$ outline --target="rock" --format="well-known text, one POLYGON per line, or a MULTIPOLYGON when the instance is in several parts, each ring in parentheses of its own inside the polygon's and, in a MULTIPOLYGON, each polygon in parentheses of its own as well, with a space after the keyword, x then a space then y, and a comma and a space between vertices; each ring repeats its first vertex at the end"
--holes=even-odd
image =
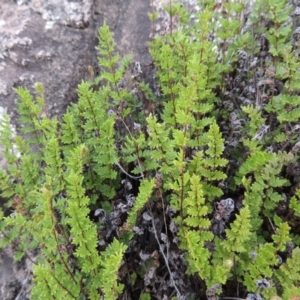
POLYGON ((95 47, 97 40, 95 34, 95 24, 93 20, 93 5, 91 0, 72 1, 74 2, 55 0, 47 1, 39 0, 19 1, 14 2, 8 1, 0 2, 0 105, 8 109, 9 113, 14 117, 16 96, 12 88, 20 86, 26 86, 32 90, 34 83, 38 81, 43 83, 49 111, 54 115, 62 113, 67 105, 76 99, 76 86, 83 79, 88 79, 88 65, 96 65, 95 47))
POLYGON ((133 53, 135 61, 139 61, 143 64, 150 63, 151 59, 148 50, 148 44, 151 28, 151 23, 147 15, 151 10, 150 1, 141 1, 137 0, 121 1, 102 0, 96 2, 94 12, 96 27, 99 28, 102 24, 104 19, 112 31, 116 44, 116 49, 121 55, 121 57, 126 54, 133 53), (102 16, 100 19, 97 15, 102 16))
POLYGON ((13 250, 11 246, 10 246, 0 252, 0 299, 7 300, 23 300, 30 299, 30 294, 32 282, 32 263, 28 258, 24 258, 21 262, 15 263, 13 261, 13 250))

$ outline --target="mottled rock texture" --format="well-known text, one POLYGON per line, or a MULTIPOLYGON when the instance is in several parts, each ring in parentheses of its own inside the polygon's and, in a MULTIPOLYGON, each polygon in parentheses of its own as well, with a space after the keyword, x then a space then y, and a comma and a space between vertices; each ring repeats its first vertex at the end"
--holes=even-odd
POLYGON ((19 86, 26 86, 31 89, 36 81, 43 82, 49 111, 54 115, 61 114, 69 103, 76 100, 76 87, 81 80, 89 78, 88 66, 92 66, 97 71, 97 29, 106 21, 113 31, 118 50, 123 54, 131 52, 135 53, 135 59, 149 62, 150 57, 146 48, 151 26, 147 16, 149 9, 148 1, 131 0, 123 1, 97 0, 27 0, 9 1, 0 1, 0 106, 7 108, 9 113, 14 117, 16 96, 12 88, 19 86))
POLYGON ((77 84, 88 76, 87 66, 95 64, 95 55, 94 47, 97 42, 95 31, 96 25, 93 21, 93 6, 92 1, 86 0, 74 2, 56 0, 46 1, 33 0, 20 2, 19 6, 16 2, 1 2, 0 7, 0 78, 0 105, 8 108, 11 114, 14 110, 16 97, 12 87, 25 86, 32 88, 33 84, 38 81, 42 82, 45 87, 45 92, 50 112, 57 114, 62 111, 69 102, 75 99, 77 84))

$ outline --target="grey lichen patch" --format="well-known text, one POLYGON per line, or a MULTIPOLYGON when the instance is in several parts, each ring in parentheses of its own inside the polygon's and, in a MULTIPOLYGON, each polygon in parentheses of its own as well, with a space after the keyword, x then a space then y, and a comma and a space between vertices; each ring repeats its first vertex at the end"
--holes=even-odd
POLYGON ((91 10, 91 4, 86 6, 82 6, 82 3, 74 3, 70 2, 72 3, 67 3, 68 9, 68 18, 69 16, 68 25, 70 25, 76 28, 85 28, 89 26, 89 22, 91 10))
POLYGON ((23 37, 23 38, 18 37, 14 39, 9 39, 9 42, 7 44, 8 48, 13 48, 13 46, 17 44, 20 45, 24 46, 28 46, 32 44, 32 39, 31 39, 27 37, 23 37))
POLYGON ((23 5, 27 5, 31 3, 31 1, 29 0, 16 0, 17 5, 21 5, 19 6, 23 5))
POLYGON ((5 4, 2 3, 0 10, 0 60, 4 60, 5 58, 10 56, 10 50, 16 46, 14 45, 20 45, 23 47, 27 47, 31 45, 32 41, 30 38, 24 37, 22 38, 18 36, 25 30, 27 25, 30 21, 30 11, 24 7, 17 7, 17 9, 13 9, 14 7, 10 5, 5 4))
MULTIPOLYGON (((154 31, 155 29, 154 35, 164 35, 170 32, 171 28, 170 27, 171 22, 170 21, 170 16, 164 8, 164 7, 168 7, 171 3, 167 0, 155 0, 152 2, 153 8, 158 14, 158 18, 155 24, 154 31)), ((173 18, 172 21, 173 30, 179 26, 178 21, 173 18)), ((196 5, 194 4, 190 4, 191 0, 182 0, 181 3, 187 5, 196 5)), ((150 35, 150 38, 153 38, 152 33, 153 35, 153 31, 150 35)))
POLYGON ((2 4, 2 10, 0 13, 0 18, 1 16, 0 22, 1 26, 0 27, 0 36, 4 37, 6 36, 7 37, 16 36, 23 32, 27 25, 30 21, 30 10, 27 9, 29 8, 23 7, 17 7, 17 9, 13 9, 13 6, 4 4, 2 4), (9 26, 6 25, 9 24, 9 26))
POLYGON ((83 29, 89 26, 89 21, 91 18, 92 7, 93 3, 89 0, 83 0, 76 2, 70 2, 66 0, 60 1, 62 0, 42 1, 36 0, 32 2, 31 7, 37 12, 41 14, 43 19, 46 21, 45 25, 45 29, 52 29, 55 24, 59 24, 65 26, 73 27, 74 28, 83 29))
POLYGON ((37 60, 43 61, 44 60, 50 60, 50 59, 52 55, 51 51, 46 51, 42 49, 40 50, 38 50, 35 54, 35 58, 36 56, 37 60))
POLYGON ((0 37, 0 60, 5 58, 6 56, 7 58, 8 53, 7 42, 7 38, 3 37, 0 37))
POLYGON ((1 19, 0 20, 0 28, 5 26, 6 23, 5 20, 1 19))
POLYGON ((3 71, 4 70, 6 65, 4 61, 1 62, 0 60, 0 71, 3 71))
MULTIPOLYGON (((0 80, 0 95, 8 95, 8 87, 7 82, 1 79, 0 80)), ((0 115, 1 113, 1 106, 0 108, 0 115)))
POLYGON ((30 38, 26 37, 22 38, 13 36, 7 37, 3 36, 5 37, 0 37, 0 60, 9 57, 15 62, 16 62, 16 60, 14 52, 10 50, 12 49, 17 45, 26 48, 32 44, 32 40, 30 38))

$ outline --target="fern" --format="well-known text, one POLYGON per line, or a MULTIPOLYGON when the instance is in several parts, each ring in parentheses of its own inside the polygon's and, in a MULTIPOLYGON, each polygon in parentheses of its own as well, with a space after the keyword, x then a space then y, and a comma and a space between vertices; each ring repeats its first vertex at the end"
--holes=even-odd
MULTIPOLYGON (((143 83, 140 76, 133 75, 130 88, 123 82, 130 76, 133 54, 120 58, 110 31, 105 23, 99 30, 99 76, 77 86, 78 102, 71 105, 61 119, 50 117, 45 103, 43 85, 37 82, 34 96, 25 88, 16 89, 21 127, 21 137, 11 128, 8 115, 1 118, 0 141, 8 167, 0 171, 1 198, 7 198, 7 211, 0 211, 1 248, 13 243, 17 261, 26 256, 34 262, 34 285, 31 299, 117 299, 125 295, 134 298, 149 299, 153 296, 163 298, 184 297, 216 299, 219 295, 238 297, 251 293, 258 299, 261 295, 268 299, 280 296, 288 300, 299 293, 299 242, 297 226, 300 213, 298 174, 299 67, 297 34, 291 43, 292 24, 289 20, 290 8, 285 1, 256 1, 247 22, 248 30, 243 27, 245 3, 230 1, 220 4, 210 0, 203 0, 199 11, 192 16, 186 8, 171 1, 165 8, 170 21, 166 34, 153 38, 149 49, 153 59, 155 83, 143 83), (297 244, 293 250, 287 249, 290 242, 297 244), (38 251, 37 258, 31 259, 33 249, 38 251)), ((153 34, 158 16, 153 7, 151 15, 153 34)), ((133 61, 139 75, 144 66, 133 61)))
POLYGON ((208 209, 205 205, 205 199, 203 195, 202 187, 198 176, 194 175, 190 178, 191 185, 191 189, 188 193, 188 197, 184 199, 183 203, 184 207, 184 218, 180 232, 180 236, 182 241, 181 246, 183 249, 187 250, 187 260, 190 264, 190 268, 189 272, 193 273, 197 272, 202 278, 206 278, 210 271, 210 267, 207 263, 210 256, 209 251, 205 247, 205 242, 213 240, 213 235, 208 230, 210 226, 210 222, 207 217, 208 209))
POLYGON ((118 277, 118 271, 121 265, 124 253, 126 249, 126 245, 124 245, 115 239, 108 247, 102 256, 103 266, 103 270, 101 273, 101 277, 100 279, 102 288, 106 299, 111 300, 116 299, 118 295, 122 292, 124 285, 117 283, 118 277))
POLYGON ((135 203, 133 208, 129 214, 127 221, 131 228, 133 227, 136 222, 136 220, 143 208, 144 208, 150 197, 155 184, 154 179, 150 180, 149 180, 144 179, 141 183, 141 184, 138 197, 135 199, 135 203))

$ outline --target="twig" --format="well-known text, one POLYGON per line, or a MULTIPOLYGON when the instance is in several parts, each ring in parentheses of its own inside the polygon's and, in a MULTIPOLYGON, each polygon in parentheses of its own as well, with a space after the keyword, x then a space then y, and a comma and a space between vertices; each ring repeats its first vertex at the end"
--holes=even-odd
POLYGON ((145 177, 143 175, 139 176, 133 176, 127 173, 117 161, 115 157, 113 156, 114 159, 116 164, 124 174, 125 174, 129 177, 135 180, 140 179, 145 177))
POLYGON ((171 279, 174 287, 177 293, 177 297, 181 296, 181 294, 178 288, 177 287, 175 282, 171 271, 169 265, 167 257, 166 257, 159 241, 159 240, 156 229, 154 222, 154 218, 152 216, 152 225, 155 236, 156 239, 159 246, 160 251, 163 256, 164 260, 165 260, 166 266, 169 272, 170 276, 171 279))

